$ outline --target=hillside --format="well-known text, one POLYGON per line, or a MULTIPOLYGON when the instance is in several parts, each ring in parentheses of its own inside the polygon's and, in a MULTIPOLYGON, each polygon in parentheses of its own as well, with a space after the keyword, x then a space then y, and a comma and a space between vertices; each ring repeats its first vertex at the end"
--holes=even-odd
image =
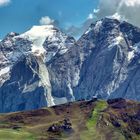
POLYGON ((44 108, 34 111, 20 112, 0 115, 0 140, 98 140, 140 140, 140 103, 135 102, 133 101, 121 99, 108 100, 107 102, 102 100, 98 100, 94 99, 90 101, 80 101, 73 103, 69 103, 49 108, 44 108))

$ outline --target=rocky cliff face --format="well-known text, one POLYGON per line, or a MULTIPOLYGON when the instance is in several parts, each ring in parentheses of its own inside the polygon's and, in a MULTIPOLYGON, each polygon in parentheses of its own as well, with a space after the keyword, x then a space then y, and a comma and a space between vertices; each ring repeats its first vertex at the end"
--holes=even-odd
POLYGON ((81 70, 79 83, 75 90, 75 94, 76 98, 86 98, 88 99, 94 96, 107 99, 108 98, 115 98, 120 97, 132 99, 136 100, 140 100, 140 88, 139 84, 140 78, 139 76, 140 72, 139 67, 140 69, 140 29, 137 28, 125 22, 119 22, 118 20, 110 19, 104 19, 99 21, 94 25, 92 25, 86 33, 82 36, 78 42, 79 46, 84 50, 82 54, 89 52, 82 66, 81 70))
POLYGON ((56 28, 52 26, 34 26, 32 29, 25 33, 20 35, 13 33, 8 34, 4 40, 0 44, 0 53, 1 53, 0 57, 1 61, 0 70, 0 100, 1 98, 0 107, 0 112, 7 112, 21 110, 29 110, 39 108, 45 106, 51 106, 75 100, 72 88, 77 85, 79 70, 80 60, 77 56, 79 52, 76 44, 74 39, 65 35, 65 34, 61 32, 56 28))
POLYGON ((94 24, 92 24, 82 37, 76 42, 73 38, 66 35, 52 25, 46 26, 34 26, 28 31, 20 35, 16 33, 9 33, 0 43, 0 112, 8 112, 22 110, 28 110, 35 109, 46 106, 50 106, 80 99, 89 99, 95 97, 107 99, 110 98, 122 97, 136 100, 140 100, 140 88, 139 84, 140 76, 139 78, 140 72, 139 68, 140 64, 140 29, 135 27, 132 25, 125 22, 121 22, 117 20, 106 18, 94 24))

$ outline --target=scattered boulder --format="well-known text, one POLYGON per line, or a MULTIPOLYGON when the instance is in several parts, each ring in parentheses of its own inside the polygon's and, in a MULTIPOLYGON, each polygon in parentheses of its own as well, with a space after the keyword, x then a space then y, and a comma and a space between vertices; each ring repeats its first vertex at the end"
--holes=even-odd
POLYGON ((65 132, 73 130, 72 129, 72 125, 69 119, 64 119, 64 120, 55 124, 52 124, 48 129, 49 132, 54 132, 52 133, 59 132, 65 132))
POLYGON ((15 125, 11 127, 13 128, 11 129, 17 130, 21 128, 20 126, 15 125))

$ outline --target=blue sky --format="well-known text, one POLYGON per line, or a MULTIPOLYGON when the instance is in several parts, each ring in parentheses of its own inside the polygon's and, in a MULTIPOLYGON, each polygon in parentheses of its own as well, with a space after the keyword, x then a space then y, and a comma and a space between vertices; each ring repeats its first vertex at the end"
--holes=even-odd
POLYGON ((88 16, 93 10, 97 8, 98 4, 98 0, 10 0, 0 0, 0 38, 3 38, 7 33, 12 31, 20 33, 25 31, 32 27, 34 25, 39 25, 39 20, 43 17, 47 16, 49 17, 57 22, 61 28, 65 29, 73 25, 78 27, 79 26, 86 20, 88 16))

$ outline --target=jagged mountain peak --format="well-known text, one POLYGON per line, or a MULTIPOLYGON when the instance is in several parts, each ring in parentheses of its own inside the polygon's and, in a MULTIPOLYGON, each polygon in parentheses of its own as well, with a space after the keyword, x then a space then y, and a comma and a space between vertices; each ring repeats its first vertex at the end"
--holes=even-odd
POLYGON ((7 34, 5 38, 11 38, 19 35, 20 34, 15 32, 11 32, 7 34))
POLYGON ((80 80, 80 85, 78 88, 79 92, 78 96, 82 93, 81 98, 86 95, 86 97, 91 98, 91 95, 96 96, 100 95, 100 97, 105 98, 123 97, 138 100, 139 96, 139 89, 138 82, 135 82, 139 79, 137 76, 139 72, 140 48, 140 29, 126 22, 124 22, 114 19, 105 18, 99 21, 98 21, 90 27, 88 31, 79 39, 78 43, 86 60, 82 76, 80 77, 86 77, 80 80), (135 88, 135 84, 137 85, 137 89, 135 88), (93 81, 91 83, 86 81, 93 81), (129 87, 130 84, 134 86, 129 87))
POLYGON ((75 57, 78 56, 78 53, 75 41, 73 37, 70 37, 57 28, 51 25, 44 25, 42 26, 34 26, 26 32, 19 35, 12 35, 4 39, 0 44, 0 59, 2 62, 0 65, 0 97, 5 96, 10 101, 9 94, 11 94, 11 98, 15 98, 12 100, 16 100, 15 106, 11 106, 12 102, 8 101, 9 104, 7 109, 6 107, 5 110, 2 106, 8 103, 4 99, 0 104, 0 112, 7 111, 12 109, 12 111, 33 109, 43 106, 52 106, 58 104, 63 103, 74 100, 72 88, 78 80, 78 71, 79 73, 78 65, 79 57, 75 57), (35 99, 31 105, 32 99, 35 99), (20 103, 20 107, 16 105, 20 103), (10 88, 5 88, 6 85, 10 88), (30 94, 32 96, 27 96, 30 94), (26 103, 26 99, 28 100, 26 103))
POLYGON ((100 32, 101 29, 106 28, 106 31, 108 29, 109 30, 113 29, 118 26, 121 22, 120 21, 116 19, 109 18, 105 17, 107 18, 104 18, 100 20, 96 21, 96 22, 91 24, 88 29, 85 33, 86 34, 90 32, 91 31, 96 31, 96 33, 100 32))
MULTIPOLYGON (((140 34, 140 28, 136 27, 129 23, 125 21, 120 21, 116 19, 108 18, 104 18, 92 24, 91 25, 89 28, 83 35, 79 40, 78 42, 82 43, 81 47, 82 45, 83 47, 86 46, 82 44, 85 42, 89 42, 90 44, 94 44, 98 43, 96 46, 103 46, 100 43, 105 44, 106 44, 105 46, 107 47, 114 44, 114 46, 125 42, 131 47, 132 46, 134 46, 140 42, 140 37, 139 32, 140 34)), ((92 49, 94 46, 94 45, 91 46, 93 46, 92 49)), ((88 45, 87 47, 89 47, 88 45)))
POLYGON ((17 38, 23 38, 28 40, 32 42, 31 48, 31 52, 37 56, 39 56, 45 53, 46 53, 46 51, 44 47, 43 46, 44 43, 47 38, 51 38, 55 36, 55 34, 58 30, 55 29, 53 25, 44 25, 40 26, 33 26, 31 29, 24 33, 18 36, 17 38))
POLYGON ((46 57, 47 55, 46 61, 50 61, 53 56, 57 53, 59 52, 61 54, 65 53, 68 49, 68 47, 74 44, 75 42, 74 38, 68 36, 60 30, 53 25, 42 25, 40 26, 34 26, 28 31, 16 37, 17 38, 21 38, 26 39, 30 41, 31 41, 31 51, 34 55, 39 56, 43 54, 47 54, 46 57))
POLYGON ((127 35, 129 34, 133 35, 131 34, 135 34, 135 37, 136 35, 138 39, 140 39, 138 35, 139 31, 140 33, 140 28, 137 27, 133 25, 132 24, 125 21, 120 21, 120 20, 108 17, 104 18, 95 22, 96 23, 92 23, 89 28, 85 33, 84 35, 85 35, 91 31, 91 32, 98 33, 102 32, 105 33, 111 33, 109 32, 116 29, 123 33, 127 35))
POLYGON ((104 99, 119 97, 140 100, 139 91, 139 77, 140 73, 139 69, 140 59, 140 29, 131 25, 131 24, 113 19, 106 18, 95 22, 97 23, 91 25, 87 31, 82 35, 80 39, 76 42, 73 37, 68 36, 60 30, 52 25, 34 26, 28 31, 20 35, 11 34, 9 38, 3 40, 0 44, 0 59, 2 62, 0 65, 0 78, 2 79, 0 85, 0 99, 6 98, 0 105, 0 112, 7 112, 11 111, 35 109, 45 106, 50 106, 71 101, 82 99, 90 99, 93 97, 106 98, 104 99), (7 105, 6 99, 10 103, 7 105), (16 103, 14 104, 11 100, 12 100, 16 103))
POLYGON ((16 62, 20 60, 21 56, 32 54, 30 55, 40 56, 45 55, 46 59, 46 61, 50 61, 53 56, 57 53, 63 54, 64 53, 68 50, 70 46, 72 46, 75 42, 74 38, 70 37, 65 34, 60 30, 53 25, 42 25, 38 26, 34 26, 30 29, 24 33, 20 34, 19 34, 12 32, 8 34, 7 35, 1 42, 1 43, 0 47, 4 56, 7 59, 11 62, 16 62))

